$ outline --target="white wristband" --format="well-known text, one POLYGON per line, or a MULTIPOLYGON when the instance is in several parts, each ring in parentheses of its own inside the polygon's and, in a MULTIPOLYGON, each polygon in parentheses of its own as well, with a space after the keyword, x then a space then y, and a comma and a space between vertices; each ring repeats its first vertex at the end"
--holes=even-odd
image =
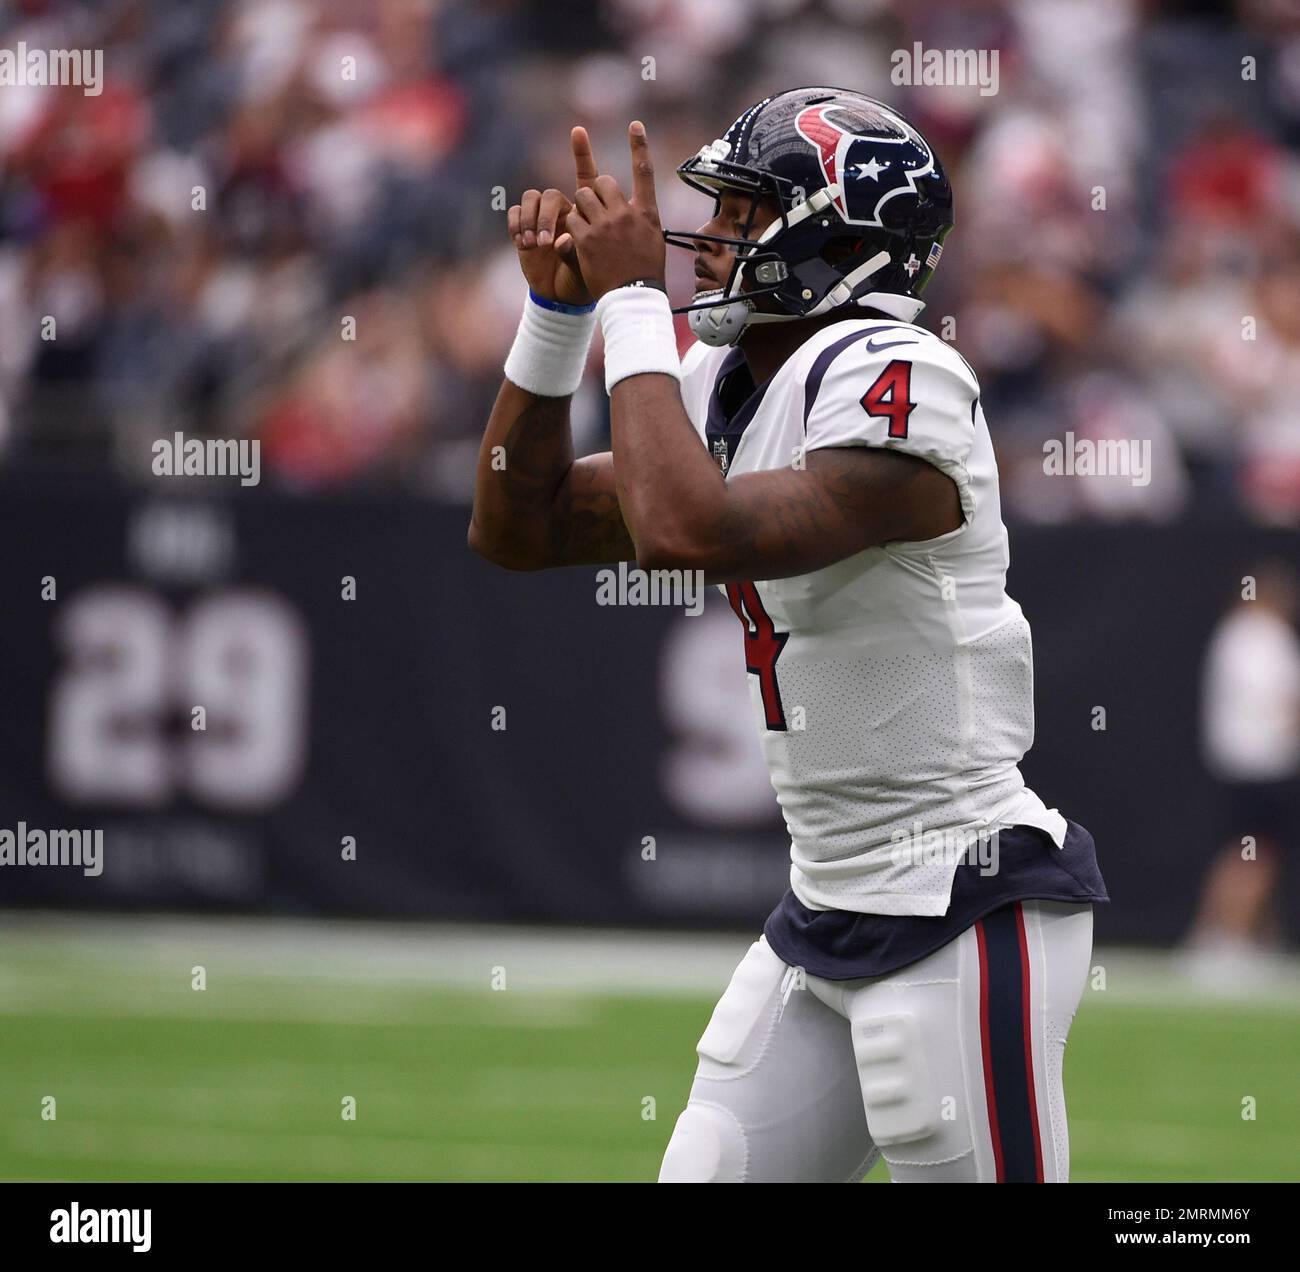
POLYGON ((505 377, 526 392, 545 397, 566 397, 572 395, 580 384, 595 326, 594 306, 572 306, 538 297, 529 289, 517 334, 504 367, 505 377))
POLYGON ((623 379, 644 373, 663 373, 680 380, 681 370, 670 304, 665 292, 649 287, 625 286, 606 293, 597 304, 597 312, 604 336, 605 380, 608 393, 623 379))

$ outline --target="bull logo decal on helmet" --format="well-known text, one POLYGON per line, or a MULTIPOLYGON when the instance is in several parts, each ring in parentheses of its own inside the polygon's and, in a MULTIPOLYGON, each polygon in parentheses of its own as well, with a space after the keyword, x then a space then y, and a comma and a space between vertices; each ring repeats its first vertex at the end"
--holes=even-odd
POLYGON ((882 226, 883 205, 899 194, 916 191, 916 180, 934 170, 934 156, 919 133, 899 117, 881 108, 868 114, 860 109, 849 112, 859 117, 845 127, 833 121, 832 115, 843 115, 846 108, 835 104, 808 106, 795 119, 796 132, 817 150, 821 169, 828 186, 837 189, 833 202, 845 222, 853 225, 882 226))

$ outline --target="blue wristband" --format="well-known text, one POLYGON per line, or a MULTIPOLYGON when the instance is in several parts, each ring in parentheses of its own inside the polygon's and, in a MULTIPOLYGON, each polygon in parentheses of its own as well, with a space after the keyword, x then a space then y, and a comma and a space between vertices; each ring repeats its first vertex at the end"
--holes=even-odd
POLYGON ((583 315, 591 313, 596 309, 596 302, 581 306, 572 305, 538 296, 530 287, 528 293, 531 301, 540 307, 552 311, 572 315, 583 315))

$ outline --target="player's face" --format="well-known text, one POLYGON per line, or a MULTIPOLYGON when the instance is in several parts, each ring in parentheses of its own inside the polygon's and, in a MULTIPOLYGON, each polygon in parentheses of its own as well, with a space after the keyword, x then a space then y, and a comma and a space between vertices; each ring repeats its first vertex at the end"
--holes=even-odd
MULTIPOLYGON (((750 195, 736 192, 723 192, 712 219, 699 228, 698 233, 756 240, 781 213, 776 201, 766 195, 750 215, 751 201, 750 195)), ((735 249, 722 244, 697 239, 695 263, 695 294, 721 289, 727 284, 735 258, 735 249)))

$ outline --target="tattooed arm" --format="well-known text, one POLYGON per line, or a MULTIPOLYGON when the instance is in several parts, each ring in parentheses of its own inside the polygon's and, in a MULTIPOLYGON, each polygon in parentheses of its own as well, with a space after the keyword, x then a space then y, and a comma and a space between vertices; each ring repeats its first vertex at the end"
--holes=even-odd
POLYGON ((895 451, 862 447, 826 448, 809 453, 804 469, 789 468, 725 478, 699 440, 686 414, 675 379, 645 373, 620 381, 612 394, 612 426, 619 501, 643 568, 702 570, 708 583, 789 577, 816 570, 883 542, 931 539, 962 525, 960 501, 954 482, 924 460, 895 451))
POLYGON ((537 397, 506 380, 498 394, 479 452, 469 547, 492 561, 509 569, 530 570, 566 565, 599 564, 635 560, 636 552, 622 517, 614 482, 612 456, 607 452, 574 461, 569 423, 569 398, 537 397))

